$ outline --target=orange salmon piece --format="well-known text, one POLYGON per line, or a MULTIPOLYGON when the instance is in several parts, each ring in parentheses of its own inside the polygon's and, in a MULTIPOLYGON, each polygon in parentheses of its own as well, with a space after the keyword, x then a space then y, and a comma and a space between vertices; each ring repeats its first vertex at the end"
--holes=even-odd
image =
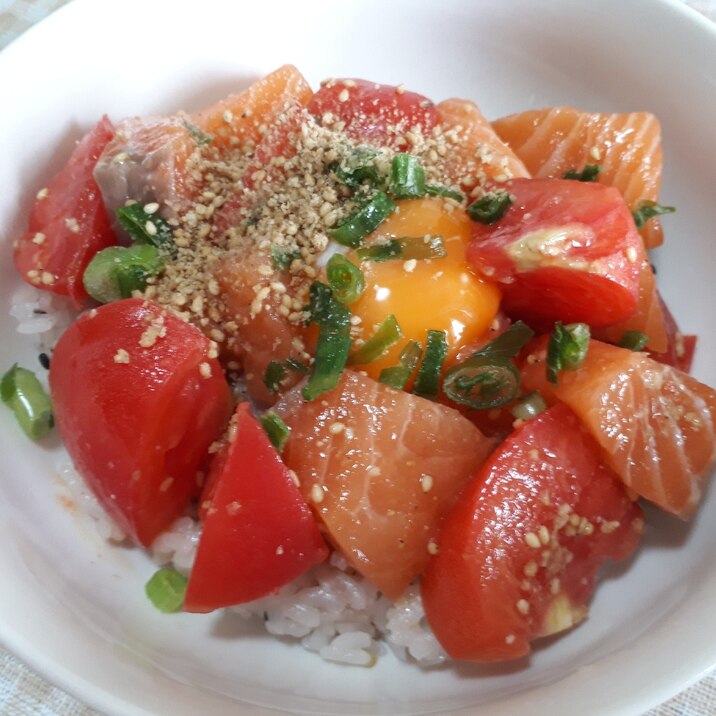
MULTIPOLYGON (((592 113, 569 107, 554 107, 517 113, 497 120, 491 124, 497 133, 513 150, 535 177, 561 177, 569 170, 582 170, 586 164, 598 164, 603 168, 596 181, 618 188, 632 212, 640 200, 658 201, 662 167, 661 125, 655 116, 647 112, 617 113, 592 113)), ((647 248, 653 248, 663 243, 663 234, 658 218, 652 218, 639 230, 647 248)))
POLYGON ((191 120, 199 129, 212 135, 214 145, 220 147, 233 147, 246 148, 258 144, 264 134, 282 111, 285 105, 297 102, 304 106, 308 104, 313 95, 311 88, 294 65, 285 65, 253 83, 250 87, 238 94, 232 94, 216 103, 193 114, 191 120))
POLYGON ((458 185, 468 194, 477 187, 486 187, 515 177, 530 177, 530 173, 523 162, 499 136, 474 102, 461 99, 448 99, 437 104, 438 122, 451 140, 446 158, 446 182, 458 185))
POLYGON ((644 354, 592 340, 585 360, 579 371, 559 373, 558 386, 553 386, 546 381, 544 360, 546 340, 542 339, 524 363, 523 386, 526 391, 539 390, 548 399, 562 401, 575 412, 600 444, 606 462, 634 492, 683 519, 688 519, 694 512, 716 458, 716 391, 683 372, 654 360, 644 354))
POLYGON ((435 540, 444 514, 455 502, 461 490, 492 449, 493 443, 456 410, 390 387, 355 372, 345 371, 338 387, 312 402, 304 402, 298 387, 286 395, 274 408, 292 430, 283 454, 284 462, 297 474, 303 494, 325 526, 329 538, 358 572, 373 582, 388 598, 396 599, 428 563, 430 541, 435 540))

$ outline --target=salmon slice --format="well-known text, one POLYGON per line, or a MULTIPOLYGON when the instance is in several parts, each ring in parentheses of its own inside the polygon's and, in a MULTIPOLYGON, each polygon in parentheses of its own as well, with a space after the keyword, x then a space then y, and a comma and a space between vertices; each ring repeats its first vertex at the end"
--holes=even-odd
POLYGON ((530 177, 529 172, 524 163, 498 135, 473 101, 459 99, 449 99, 439 103, 436 107, 439 121, 444 133, 451 139, 449 152, 445 160, 446 183, 458 185, 468 193, 515 177, 530 177))
POLYGON ((454 409, 389 387, 359 373, 345 371, 338 388, 309 403, 304 401, 298 387, 286 395, 275 409, 292 430, 283 455, 286 464, 298 475, 301 491, 325 526, 331 541, 345 555, 355 569, 371 581, 389 598, 396 599, 424 568, 444 513, 453 505, 459 493, 489 453, 494 443, 454 409))
MULTIPOLYGON (((661 125, 655 116, 646 112, 618 113, 592 113, 569 107, 553 107, 514 114, 497 120, 491 124, 497 133, 513 150, 535 177, 561 177, 569 170, 582 170, 586 164, 599 164, 602 168, 597 180, 604 184, 617 187, 632 211, 640 200, 658 201, 662 167, 661 125)), ((652 218, 639 230, 647 248, 656 247, 664 241, 659 219, 652 218)))
MULTIPOLYGON (((268 407, 277 401, 277 395, 269 390, 263 381, 266 369, 270 361, 284 361, 290 358, 303 362, 309 360, 303 347, 306 329, 289 321, 282 300, 284 294, 270 289, 272 285, 281 284, 284 277, 278 270, 268 276, 261 272, 272 262, 265 255, 237 250, 218 267, 215 274, 227 312, 226 320, 234 322, 237 326, 235 335, 229 336, 228 349, 242 363, 247 390, 252 399, 262 407, 268 407), (261 292, 268 294, 259 299, 261 292)), ((282 390, 292 386, 300 378, 300 374, 288 371, 282 390)))
POLYGON ((677 369, 658 362, 643 354, 592 340, 583 366, 575 372, 561 372, 556 388, 548 383, 545 376, 545 338, 526 358, 522 383, 526 391, 540 390, 546 398, 566 403, 580 418, 602 447, 606 462, 634 492, 683 519, 689 518, 696 508, 716 457, 716 391, 677 369))
POLYGON ((664 314, 656 285, 654 273, 647 259, 644 256, 641 260, 641 271, 639 276, 638 299, 636 312, 627 320, 609 327, 593 331, 593 335, 600 340, 618 344, 626 331, 639 331, 647 335, 649 339, 647 346, 650 351, 661 353, 667 351, 669 342, 664 314))
POLYGON ((257 144, 283 108, 286 102, 296 101, 304 106, 308 104, 313 95, 311 88, 294 65, 285 65, 253 83, 249 88, 238 94, 232 94, 218 102, 193 114, 190 120, 201 130, 213 136, 213 145, 219 147, 238 147, 244 149, 251 148, 257 144))
POLYGON ((142 203, 159 202, 162 214, 167 218, 176 217, 185 207, 193 192, 186 164, 197 146, 182 118, 173 117, 126 118, 117 124, 115 137, 107 146, 100 157, 94 170, 94 176, 101 190, 105 206, 110 216, 129 199, 142 203))

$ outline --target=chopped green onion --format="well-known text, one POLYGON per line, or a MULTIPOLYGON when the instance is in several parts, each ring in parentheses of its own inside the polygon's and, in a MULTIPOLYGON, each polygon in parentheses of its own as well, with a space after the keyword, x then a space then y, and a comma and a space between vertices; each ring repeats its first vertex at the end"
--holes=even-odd
POLYGON ((290 248, 282 248, 272 245, 270 249, 272 262, 276 269, 284 271, 288 269, 293 261, 301 256, 299 248, 288 249, 290 248))
POLYGON ((378 153, 373 147, 359 146, 354 150, 353 155, 347 163, 349 166, 341 165, 337 163, 331 167, 334 171, 338 180, 350 187, 355 188, 361 185, 365 182, 379 186, 382 182, 382 178, 375 163, 378 153))
POLYGON ((632 214, 637 227, 640 228, 652 217, 669 213, 675 213, 676 207, 661 205, 653 201, 641 200, 636 204, 632 214))
POLYGON ((163 613, 173 613, 181 610, 184 601, 188 579, 174 569, 162 568, 155 572, 145 585, 145 593, 154 606, 163 613))
POLYGON ((260 418, 261 424, 273 445, 279 453, 281 453, 289 437, 291 430, 278 415, 273 411, 269 411, 260 418))
POLYGON ((511 409, 512 414, 516 419, 529 420, 535 417, 545 411, 547 407, 543 398, 538 391, 533 391, 522 398, 511 409))
POLYGON ((438 397, 440 373, 447 354, 447 336, 446 331, 430 329, 427 334, 426 347, 424 356, 416 377, 413 393, 424 397, 433 398, 438 397))
POLYGON ((144 205, 137 203, 121 207, 116 210, 116 216, 119 222, 129 235, 133 241, 139 244, 149 244, 159 248, 175 249, 172 230, 168 223, 156 213, 147 213, 144 205))
POLYGON ((505 214, 512 204, 513 200, 510 194, 505 191, 498 190, 498 191, 489 192, 467 206, 466 210, 471 220, 484 224, 490 225, 500 220, 505 214))
POLYGON ((313 400, 323 393, 336 387, 347 361, 351 345, 350 332, 350 313, 344 304, 334 298, 330 287, 316 280, 310 287, 310 301, 309 310, 312 322, 318 325, 319 331, 312 374, 301 393, 306 401, 313 400))
POLYGON ((401 153, 394 156, 391 165, 391 171, 390 194, 397 199, 406 199, 419 198, 425 196, 425 173, 418 158, 407 153, 401 153))
POLYGON ((149 278, 158 275, 164 263, 156 246, 138 244, 127 247, 113 246, 99 251, 92 259, 85 270, 83 277, 84 287, 92 298, 101 303, 106 303, 130 297, 135 290, 143 290, 146 286, 149 278))
POLYGON ((397 207, 393 201, 383 192, 378 192, 371 200, 353 213, 337 227, 328 231, 328 235, 339 243, 354 248, 358 247, 362 239, 377 228, 397 207))
POLYGON ((386 353, 402 336, 401 330, 395 316, 391 314, 382 322, 372 337, 360 348, 353 353, 349 358, 348 363, 354 365, 362 365, 373 362, 386 353))
POLYGON ((400 390, 404 388, 421 359, 422 355, 422 348, 418 342, 410 340, 401 353, 398 366, 389 367, 382 370, 379 377, 380 382, 400 390))
POLYGON ((587 355, 590 337, 590 330, 588 325, 584 323, 575 323, 564 326, 561 322, 557 322, 550 337, 547 350, 547 365, 546 369, 548 381, 555 385, 558 381, 558 375, 560 371, 565 370, 571 371, 579 368, 587 355))
POLYGON ((294 359, 290 358, 284 361, 278 361, 274 360, 270 361, 264 373, 263 380, 264 384, 271 393, 277 393, 280 388, 287 375, 287 371, 290 370, 303 375, 307 374, 309 370, 308 366, 294 359))
POLYGON ((341 302, 347 304, 353 303, 359 299, 365 290, 365 281, 363 272, 342 254, 334 254, 328 261, 326 269, 327 278, 334 295, 341 302))
POLYGON ((602 170, 601 164, 587 164, 581 172, 574 170, 569 170, 562 175, 564 179, 576 180, 584 182, 592 182, 596 181, 597 177, 602 170))
POLYGON ((523 321, 517 321, 502 333, 469 357, 486 357, 492 359, 509 359, 515 357, 519 352, 529 341, 534 336, 534 332, 523 321))
POLYGON ((460 404, 466 405, 474 409, 488 409, 498 407, 512 401, 519 391, 520 374, 510 359, 476 355, 451 368, 446 372, 443 383, 443 390, 450 399, 460 404))
POLYGON ((620 346, 636 352, 641 351, 645 348, 649 341, 649 336, 637 330, 628 330, 630 331, 625 331, 618 345, 620 346))
POLYGON ((456 201, 461 202, 465 200, 465 196, 460 192, 443 186, 426 184, 425 187, 425 193, 430 196, 440 197, 453 199, 456 201))
POLYGON ((194 141, 200 146, 210 144, 213 140, 213 136, 204 132, 198 127, 183 117, 182 122, 194 141))
POLYGON ((407 237, 391 239, 386 242, 358 249, 356 253, 360 259, 379 262, 393 259, 412 260, 425 260, 445 257, 447 254, 442 236, 437 235, 422 237, 407 237))
POLYGON ((4 374, 0 382, 0 399, 10 407, 22 429, 31 439, 36 440, 43 438, 48 434, 54 423, 50 398, 33 372, 16 364, 4 374))

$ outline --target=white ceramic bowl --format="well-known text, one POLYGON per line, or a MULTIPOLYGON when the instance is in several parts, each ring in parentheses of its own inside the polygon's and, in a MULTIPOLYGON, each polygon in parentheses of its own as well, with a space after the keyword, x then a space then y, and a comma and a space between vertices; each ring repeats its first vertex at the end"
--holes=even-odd
MULTIPOLYGON (((211 0, 188 3, 165 0, 77 0, 34 28, 0 55, 2 161, 0 165, 0 296, 0 368, 20 359, 31 366, 36 358, 7 315, 10 294, 19 283, 11 268, 10 243, 20 230, 33 194, 67 154, 72 142, 104 112, 112 116, 199 108, 287 61, 296 64, 313 84, 325 76, 361 76, 390 84, 401 82, 436 99, 462 95, 476 100, 490 117, 528 108, 564 103, 602 111, 651 110, 661 117, 667 163, 662 197, 680 208, 676 216, 665 218, 667 245, 657 252, 661 288, 686 331, 701 334, 694 374, 715 385, 716 317, 713 189, 716 184, 716 28, 677 2, 645 0, 466 2, 462 0, 275 1, 248 5, 211 0)), ((294 646, 246 630, 241 621, 212 616, 159 616, 145 599, 142 587, 153 568, 142 552, 107 547, 80 517, 61 508, 54 470, 60 448, 38 449, 22 436, 8 410, 0 409, 0 641, 41 673, 99 710, 118 715, 260 713, 271 707, 300 713, 430 713, 477 709, 484 716, 521 713, 637 714, 687 686, 716 663, 716 530, 716 496, 711 494, 692 527, 653 513, 640 555, 601 584, 587 624, 536 652, 528 666, 485 669, 467 665, 424 672, 386 657, 370 670, 328 664, 294 646)))

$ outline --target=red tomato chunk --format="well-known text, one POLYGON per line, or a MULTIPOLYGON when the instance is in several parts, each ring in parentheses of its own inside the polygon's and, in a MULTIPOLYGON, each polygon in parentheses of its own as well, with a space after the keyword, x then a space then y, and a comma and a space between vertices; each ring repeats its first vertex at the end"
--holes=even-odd
POLYGON ((93 176, 93 170, 102 151, 114 136, 114 129, 108 118, 104 117, 78 144, 64 167, 37 196, 30 213, 28 231, 15 243, 14 254, 15 265, 21 277, 30 284, 72 298, 78 308, 89 298, 82 283, 83 272, 93 256, 102 249, 117 243, 106 213, 99 187, 93 176))
POLYGON ((329 552, 310 509, 262 427, 251 413, 248 403, 238 405, 236 414, 235 437, 216 458, 207 488, 208 505, 204 505, 203 530, 187 590, 184 609, 191 612, 204 612, 257 599, 270 593, 301 575, 311 567, 327 558, 329 552))
POLYGON ((422 578, 422 592, 427 618, 441 644, 452 658, 486 662, 518 658, 529 653, 531 640, 567 629, 584 619, 599 567, 606 559, 625 560, 636 548, 643 524, 641 510, 627 495, 616 476, 600 462, 598 446, 567 407, 557 405, 521 427, 503 442, 471 481, 455 509, 446 517, 438 542, 439 552, 430 562, 422 578))
POLYGON ((544 179, 514 179, 501 187, 514 197, 514 202, 501 220, 490 226, 475 222, 472 228, 473 240, 468 249, 468 259, 477 272, 489 280, 498 281, 503 292, 503 309, 513 318, 520 318, 538 327, 550 327, 554 321, 589 323, 593 327, 605 326, 625 320, 636 312, 643 247, 633 219, 618 189, 597 184, 570 180, 544 179))
POLYGON ((51 394, 57 426, 74 464, 110 515, 135 541, 147 546, 183 512, 198 492, 209 445, 220 436, 231 413, 231 395, 218 360, 210 357, 211 343, 200 331, 151 302, 128 298, 89 311, 76 320, 60 339, 53 355, 50 374, 51 394))
POLYGON ((437 123, 437 112, 432 102, 423 96, 394 86, 382 85, 359 79, 328 80, 314 95, 307 109, 320 121, 329 125, 336 121, 345 123, 344 132, 354 140, 382 146, 396 145, 399 136, 417 127, 424 136, 428 136, 437 123))

